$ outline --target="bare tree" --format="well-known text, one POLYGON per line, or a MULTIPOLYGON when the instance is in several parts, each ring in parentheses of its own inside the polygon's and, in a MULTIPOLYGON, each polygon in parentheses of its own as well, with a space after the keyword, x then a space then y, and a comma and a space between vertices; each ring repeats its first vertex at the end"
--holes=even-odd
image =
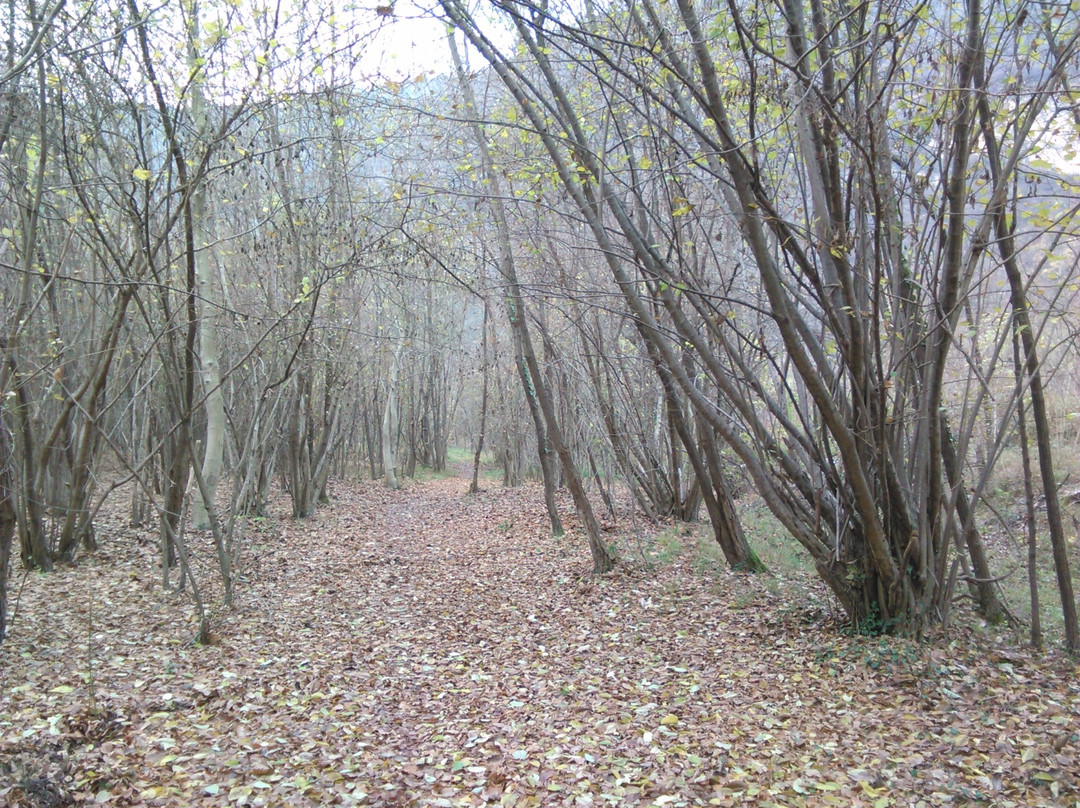
POLYGON ((986 28, 980 0, 965 5, 953 46, 948 113, 914 121, 896 115, 911 102, 909 77, 928 80, 918 48, 942 47, 942 40, 897 48, 920 19, 887 2, 841 20, 815 0, 772 8, 707 8, 682 0, 673 8, 647 2, 612 8, 602 20, 580 19, 568 8, 508 0, 492 3, 514 26, 527 59, 504 56, 465 7, 447 0, 442 9, 494 67, 544 149, 579 217, 588 227, 657 365, 743 464, 770 510, 805 548, 853 621, 865 629, 914 631, 941 618, 949 606, 949 562, 958 525, 979 566, 971 508, 957 503, 962 481, 945 474, 945 375, 963 302, 977 273, 993 271, 985 246, 1038 116, 1056 92, 1076 39, 1063 38, 1030 83, 1011 85, 1017 105, 990 100, 982 74, 982 53, 1007 54, 1015 37, 1038 35, 1030 28, 986 28), (1010 131, 1009 155, 983 185, 978 176, 992 161, 972 151, 982 103, 996 103, 997 131, 1010 131), (705 396, 694 375, 704 372, 718 397, 705 396), (942 159, 928 163, 922 143, 937 143, 942 159), (930 177, 941 184, 941 195, 922 195, 930 177), (709 230, 716 217, 731 223, 726 230, 709 230), (570 66, 590 82, 572 81, 570 66), (583 115, 600 106, 600 121, 583 115), (717 238, 735 246, 717 251, 717 238), (681 360, 688 350, 695 372, 681 360), (921 232, 908 222, 925 218, 921 232))
MULTIPOLYGON (((523 294, 518 276, 500 189, 500 179, 494 170, 486 137, 477 122, 472 124, 473 136, 481 156, 486 180, 490 188, 492 209, 496 227, 499 252, 498 269, 508 287, 507 312, 514 335, 516 353, 520 352, 518 362, 526 397, 538 407, 542 416, 546 435, 541 436, 541 424, 534 411, 542 464, 545 456, 544 438, 550 439, 561 464, 566 483, 571 493, 589 545, 595 573, 605 573, 613 567, 614 559, 602 540, 598 523, 556 413, 551 394, 543 376, 532 344, 523 294)), ((457 52, 455 40, 451 34, 449 40, 458 75, 468 107, 476 112, 478 108, 457 52)), ((562 529, 551 501, 553 487, 550 469, 545 469, 545 494, 554 532, 562 529)))

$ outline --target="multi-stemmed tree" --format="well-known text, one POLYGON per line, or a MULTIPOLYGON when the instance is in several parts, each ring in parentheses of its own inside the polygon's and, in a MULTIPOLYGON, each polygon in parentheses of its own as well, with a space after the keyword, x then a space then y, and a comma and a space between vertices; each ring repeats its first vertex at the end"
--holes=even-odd
MULTIPOLYGON (((469 8, 444 0, 442 10, 485 56, 519 106, 523 125, 540 138, 579 219, 587 225, 657 367, 746 468, 760 495, 791 534, 809 551, 819 572, 857 624, 913 631, 942 617, 953 590, 953 547, 965 540, 987 613, 995 610, 969 508, 961 505, 964 484, 950 461, 946 376, 965 302, 978 278, 1003 270, 1010 281, 1035 412, 1041 408, 1035 331, 1027 321, 1021 247, 1009 234, 1025 211, 1016 198, 1017 178, 1031 150, 1046 143, 1048 116, 1064 114, 1077 32, 1057 16, 1008 19, 1008 10, 974 0, 934 21, 930 6, 885 2, 848 10, 816 1, 762 6, 639 3, 582 9, 524 2, 493 2, 517 32, 516 51, 501 51, 469 8), (1049 34, 1058 46, 1035 51, 1031 45, 1049 34)), ((1063 548, 1047 433, 1038 439, 1053 544, 1063 548)), ((1070 647, 1080 645, 1067 567, 1062 563, 1060 581, 1070 647)), ((1056 225, 1071 227, 1070 211, 1056 225)))

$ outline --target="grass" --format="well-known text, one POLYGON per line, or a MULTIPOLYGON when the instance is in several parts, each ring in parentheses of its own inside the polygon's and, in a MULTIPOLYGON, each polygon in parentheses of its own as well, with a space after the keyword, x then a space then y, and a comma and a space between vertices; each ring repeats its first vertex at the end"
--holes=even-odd
MULTIPOLYGON (((470 474, 475 455, 475 450, 461 447, 447 447, 446 468, 437 471, 432 468, 418 465, 412 478, 413 482, 420 483, 453 477, 458 475, 459 469, 454 467, 467 466, 470 474)), ((501 479, 501 470, 491 467, 495 459, 490 452, 485 451, 481 455, 481 476, 491 480, 494 473, 496 479, 501 479)))
MULTIPOLYGON (((475 454, 475 450, 461 447, 448 447, 447 452, 447 464, 462 463, 467 463, 471 465, 474 459, 475 454)), ((481 463, 484 464, 494 462, 489 452, 483 452, 481 456, 481 463)))
POLYGON ((501 484, 504 476, 502 468, 496 467, 487 467, 481 466, 479 477, 482 479, 489 482, 496 482, 501 484))
MULTIPOLYGON (((624 533, 620 539, 619 554, 630 563, 644 561, 649 567, 662 568, 678 565, 711 586, 732 611, 768 609, 783 619, 796 621, 801 625, 834 611, 816 578, 805 553, 762 508, 749 508, 749 518, 744 514, 743 526, 750 546, 768 567, 768 571, 760 574, 732 573, 708 521, 693 523, 676 522, 651 533, 644 532, 624 533)), ((676 585, 670 578, 668 586, 676 585)))
POLYGON ((643 557, 650 563, 665 565, 672 563, 675 559, 682 555, 686 549, 680 529, 687 535, 693 535, 695 525, 676 523, 656 533, 647 535, 640 538, 636 552, 643 557))
POLYGON ((793 576, 813 571, 813 563, 808 553, 786 530, 764 504, 745 497, 738 505, 737 509, 748 543, 771 572, 786 576, 793 576))
POLYGON ((810 604, 807 578, 813 575, 813 566, 807 553, 784 529, 764 506, 747 497, 740 502, 739 513, 748 542, 768 568, 768 572, 760 575, 730 577, 727 562, 707 520, 696 523, 677 522, 654 533, 623 537, 623 552, 627 558, 641 558, 651 565, 666 566, 682 560, 699 576, 715 579, 717 585, 733 590, 731 604, 733 609, 747 609, 759 604, 762 597, 767 596, 787 604, 786 609, 801 611, 810 604))
POLYGON ((442 470, 437 471, 428 467, 417 466, 411 481, 416 483, 420 483, 453 477, 458 473, 449 465, 442 470))
MULTIPOLYGON (((692 567, 701 574, 726 568, 726 561, 707 520, 695 523, 677 522, 655 533, 639 537, 636 547, 628 547, 628 553, 643 555, 648 561, 660 564, 668 564, 689 553, 692 567)), ((772 574, 791 577, 814 571, 808 554, 786 531, 765 506, 747 499, 739 506, 739 514, 748 542, 772 574)))

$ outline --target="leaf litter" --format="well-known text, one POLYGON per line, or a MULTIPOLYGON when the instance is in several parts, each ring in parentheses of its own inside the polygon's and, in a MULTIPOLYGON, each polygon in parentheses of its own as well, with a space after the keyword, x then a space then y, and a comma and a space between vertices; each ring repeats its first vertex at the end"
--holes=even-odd
MULTIPOLYGON (((637 563, 634 545, 622 548, 628 561, 604 578, 590 575, 588 551, 572 524, 567 537, 551 537, 537 488, 497 489, 466 497, 467 480, 449 477, 391 492, 375 485, 339 486, 330 505, 303 521, 269 519, 256 525, 240 564, 235 608, 215 610, 213 644, 196 646, 188 598, 159 586, 153 532, 130 529, 119 514, 104 515, 102 550, 71 568, 11 582, 20 602, 11 634, 0 650, 0 805, 326 805, 421 806, 652 805, 917 806, 982 804, 1006 806, 1080 805, 1080 685, 1075 662, 1056 654, 1033 654, 966 632, 925 644, 852 637, 770 600, 757 580, 724 572, 706 577, 680 557, 665 566, 637 563)), ((195 535, 191 550, 199 569, 212 570, 210 539, 195 535)), ((220 598, 207 571, 204 595, 220 598)))

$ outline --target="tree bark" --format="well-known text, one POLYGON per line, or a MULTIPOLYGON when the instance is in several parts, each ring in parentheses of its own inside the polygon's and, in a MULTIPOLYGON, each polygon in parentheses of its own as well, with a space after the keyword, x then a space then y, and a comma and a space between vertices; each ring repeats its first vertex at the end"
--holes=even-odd
MULTIPOLYGON (((192 506, 192 526, 198 530, 210 529, 216 493, 223 467, 226 425, 220 356, 217 334, 218 325, 215 310, 218 297, 214 291, 213 248, 207 220, 207 180, 201 175, 195 178, 195 187, 191 189, 191 212, 194 230, 195 270, 199 312, 199 355, 206 421, 206 432, 201 463, 201 477, 204 483, 192 506)), ((206 103, 203 88, 205 78, 199 52, 201 31, 198 0, 192 0, 187 36, 188 62, 191 73, 190 96, 190 112, 196 140, 203 149, 208 132, 206 103)), ((198 153, 201 149, 189 147, 189 153, 198 153)))
POLYGON ((11 551, 14 535, 17 525, 14 491, 13 457, 10 434, 5 424, 0 421, 0 645, 5 639, 8 622, 8 585, 11 569, 11 551))
POLYGON ((949 485, 956 489, 957 503, 956 508, 963 534, 963 540, 971 560, 975 578, 974 582, 980 614, 989 622, 995 624, 1004 620, 1004 610, 997 596, 992 580, 992 576, 981 538, 975 525, 973 509, 968 497, 960 471, 953 437, 950 431, 947 418, 943 415, 942 420, 943 437, 942 448, 944 467, 949 485))
POLYGON ((1030 643, 1033 648, 1041 649, 1043 644, 1037 562, 1037 529, 1035 503, 1035 493, 1033 484, 1024 392, 1025 367, 1022 361, 1019 336, 1014 329, 1012 336, 1015 375, 1018 385, 1017 415, 1025 499, 1025 519, 1027 554, 1027 572, 1030 603, 1030 643))
POLYGON ((481 341, 482 361, 482 385, 479 433, 474 458, 472 479, 469 490, 470 495, 479 493, 478 478, 482 454, 484 446, 487 418, 489 383, 490 370, 488 359, 488 331, 489 305, 486 297, 483 301, 483 312, 481 341))
POLYGON ((398 474, 398 456, 399 404, 398 382, 400 365, 404 344, 404 337, 395 350, 391 361, 382 421, 382 440, 384 483, 389 489, 397 489, 401 486, 398 474))

